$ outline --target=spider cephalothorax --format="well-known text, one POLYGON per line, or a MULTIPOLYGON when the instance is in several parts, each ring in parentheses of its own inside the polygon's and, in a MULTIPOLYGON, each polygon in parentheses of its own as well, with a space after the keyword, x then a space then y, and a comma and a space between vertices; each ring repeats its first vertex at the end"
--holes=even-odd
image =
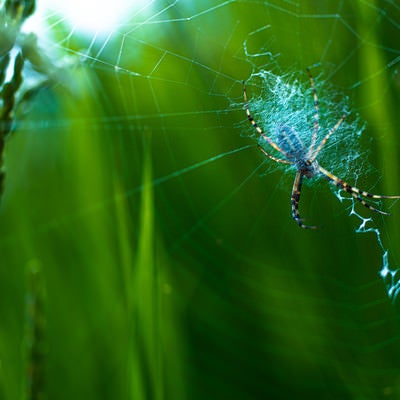
POLYGON ((314 122, 310 146, 306 146, 295 129, 285 124, 277 125, 276 140, 274 141, 262 130, 255 121, 250 112, 248 104, 245 82, 243 82, 243 91, 246 113, 249 121, 256 130, 260 136, 258 148, 263 152, 265 156, 276 162, 294 166, 297 172, 294 181, 291 198, 292 210, 292 216, 301 228, 316 228, 316 226, 304 225, 300 216, 298 208, 301 192, 302 182, 304 177, 311 178, 315 176, 320 176, 352 195, 354 199, 370 210, 383 214, 388 214, 376 208, 364 200, 364 198, 372 198, 376 199, 387 198, 400 198, 400 196, 395 196, 375 195, 352 186, 347 183, 320 166, 317 160, 318 155, 328 140, 339 128, 346 117, 344 113, 332 128, 325 135, 317 146, 319 126, 319 106, 318 99, 314 82, 311 72, 307 69, 313 93, 314 107, 314 122), (269 153, 265 148, 269 146, 277 152, 283 158, 279 158, 269 153))

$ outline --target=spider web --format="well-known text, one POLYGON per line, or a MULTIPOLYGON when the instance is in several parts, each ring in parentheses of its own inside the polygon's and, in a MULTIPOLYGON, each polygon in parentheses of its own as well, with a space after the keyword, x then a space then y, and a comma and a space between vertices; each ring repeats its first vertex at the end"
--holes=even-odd
MULTIPOLYGON (((306 180, 299 209, 303 218, 321 228, 315 231, 300 230, 290 217, 290 193, 294 176, 291 170, 279 168, 257 150, 257 140, 243 110, 242 79, 247 81, 250 106, 257 122, 266 129, 270 123, 299 123, 305 132, 313 133, 313 98, 306 67, 312 70, 320 103, 320 137, 347 111, 346 125, 335 134, 321 153, 321 164, 351 184, 376 194, 400 194, 398 167, 398 118, 400 49, 398 44, 400 9, 394 1, 361 0, 354 2, 324 0, 320 2, 231 0, 198 2, 181 0, 137 2, 113 25, 101 27, 78 24, 61 6, 42 4, 25 28, 36 32, 42 51, 57 62, 63 72, 53 87, 39 93, 26 111, 18 115, 15 133, 8 141, 6 190, 2 203, 1 248, 7 262, 18 270, 32 258, 41 260, 49 271, 49 298, 59 290, 70 300, 71 290, 59 283, 82 274, 84 283, 92 280, 101 306, 111 313, 104 275, 119 280, 118 266, 134 264, 139 258, 152 265, 140 249, 144 242, 143 218, 151 214, 152 249, 163 294, 172 292, 174 308, 180 316, 173 339, 163 336, 163 346, 181 341, 184 348, 172 364, 166 355, 163 364, 175 377, 182 373, 185 378, 174 398, 282 398, 301 395, 319 398, 397 398, 399 394, 399 320, 396 299, 400 289, 397 271, 400 209, 398 201, 386 200, 373 205, 392 214, 384 217, 371 212, 322 180, 306 180), (288 99, 285 88, 297 87, 297 96, 287 108, 267 96, 288 99), (68 252, 69 261, 59 260, 59 251, 68 252), (151 198, 152 206, 146 214, 146 198, 151 198)), ((105 352, 118 365, 110 342, 104 339, 105 352)), ((170 378, 162 377, 165 393, 174 386, 170 378)), ((1 276, 16 286, 20 275, 1 276)), ((108 9, 108 4, 99 4, 87 12, 94 17, 96 7, 108 9)), ((93 306, 82 293, 76 302, 93 306)), ((152 379, 159 374, 148 372, 149 386, 157 386, 152 379)), ((56 315, 66 306, 62 301, 54 306, 56 315)), ((65 391, 68 398, 79 398, 74 391, 65 391)))

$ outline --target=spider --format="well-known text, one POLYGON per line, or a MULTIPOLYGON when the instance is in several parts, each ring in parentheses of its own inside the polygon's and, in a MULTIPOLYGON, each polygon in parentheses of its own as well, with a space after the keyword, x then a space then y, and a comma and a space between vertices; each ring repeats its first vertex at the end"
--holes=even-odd
POLYGON ((268 152, 259 144, 258 147, 266 157, 278 163, 293 165, 297 170, 293 185, 291 197, 292 217, 301 228, 312 229, 316 229, 318 226, 305 225, 299 213, 299 204, 303 179, 304 177, 309 178, 316 176, 320 176, 327 180, 339 188, 351 194, 353 198, 367 208, 380 214, 389 215, 389 214, 374 207, 363 199, 366 198, 373 199, 392 198, 400 198, 400 196, 375 195, 352 186, 322 167, 318 162, 317 157, 330 137, 337 131, 346 117, 346 113, 342 115, 334 126, 327 133, 317 146, 317 142, 319 127, 319 103, 313 76, 307 67, 307 73, 309 77, 313 93, 314 111, 314 119, 312 136, 310 145, 307 149, 298 133, 291 127, 283 124, 278 127, 276 143, 271 139, 256 122, 252 116, 249 109, 245 81, 243 81, 243 93, 245 105, 245 109, 248 120, 258 133, 261 139, 284 157, 278 158, 268 152))

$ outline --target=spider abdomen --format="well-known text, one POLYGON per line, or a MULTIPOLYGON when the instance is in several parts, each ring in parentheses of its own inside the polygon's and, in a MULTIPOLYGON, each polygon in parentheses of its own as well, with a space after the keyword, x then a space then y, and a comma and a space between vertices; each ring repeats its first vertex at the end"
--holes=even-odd
POLYGON ((293 161, 297 164, 298 161, 305 160, 307 151, 302 140, 296 130, 286 125, 282 125, 277 128, 277 142, 278 146, 282 149, 289 161, 293 161))

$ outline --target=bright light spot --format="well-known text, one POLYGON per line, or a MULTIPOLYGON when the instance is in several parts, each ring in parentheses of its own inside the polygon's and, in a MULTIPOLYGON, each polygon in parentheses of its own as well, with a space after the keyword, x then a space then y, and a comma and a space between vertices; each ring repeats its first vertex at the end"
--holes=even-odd
POLYGON ((141 10, 146 10, 155 0, 71 0, 67 1, 63 0, 43 0, 38 3, 60 17, 64 17, 67 24, 77 31, 89 33, 96 33, 109 32, 115 30, 120 24, 125 23, 128 16, 141 10))
POLYGON ((67 18, 68 22, 79 30, 90 31, 90 32, 107 31, 116 27, 128 8, 128 0, 123 0, 72 0, 67 1, 51 1, 53 7, 67 18))

